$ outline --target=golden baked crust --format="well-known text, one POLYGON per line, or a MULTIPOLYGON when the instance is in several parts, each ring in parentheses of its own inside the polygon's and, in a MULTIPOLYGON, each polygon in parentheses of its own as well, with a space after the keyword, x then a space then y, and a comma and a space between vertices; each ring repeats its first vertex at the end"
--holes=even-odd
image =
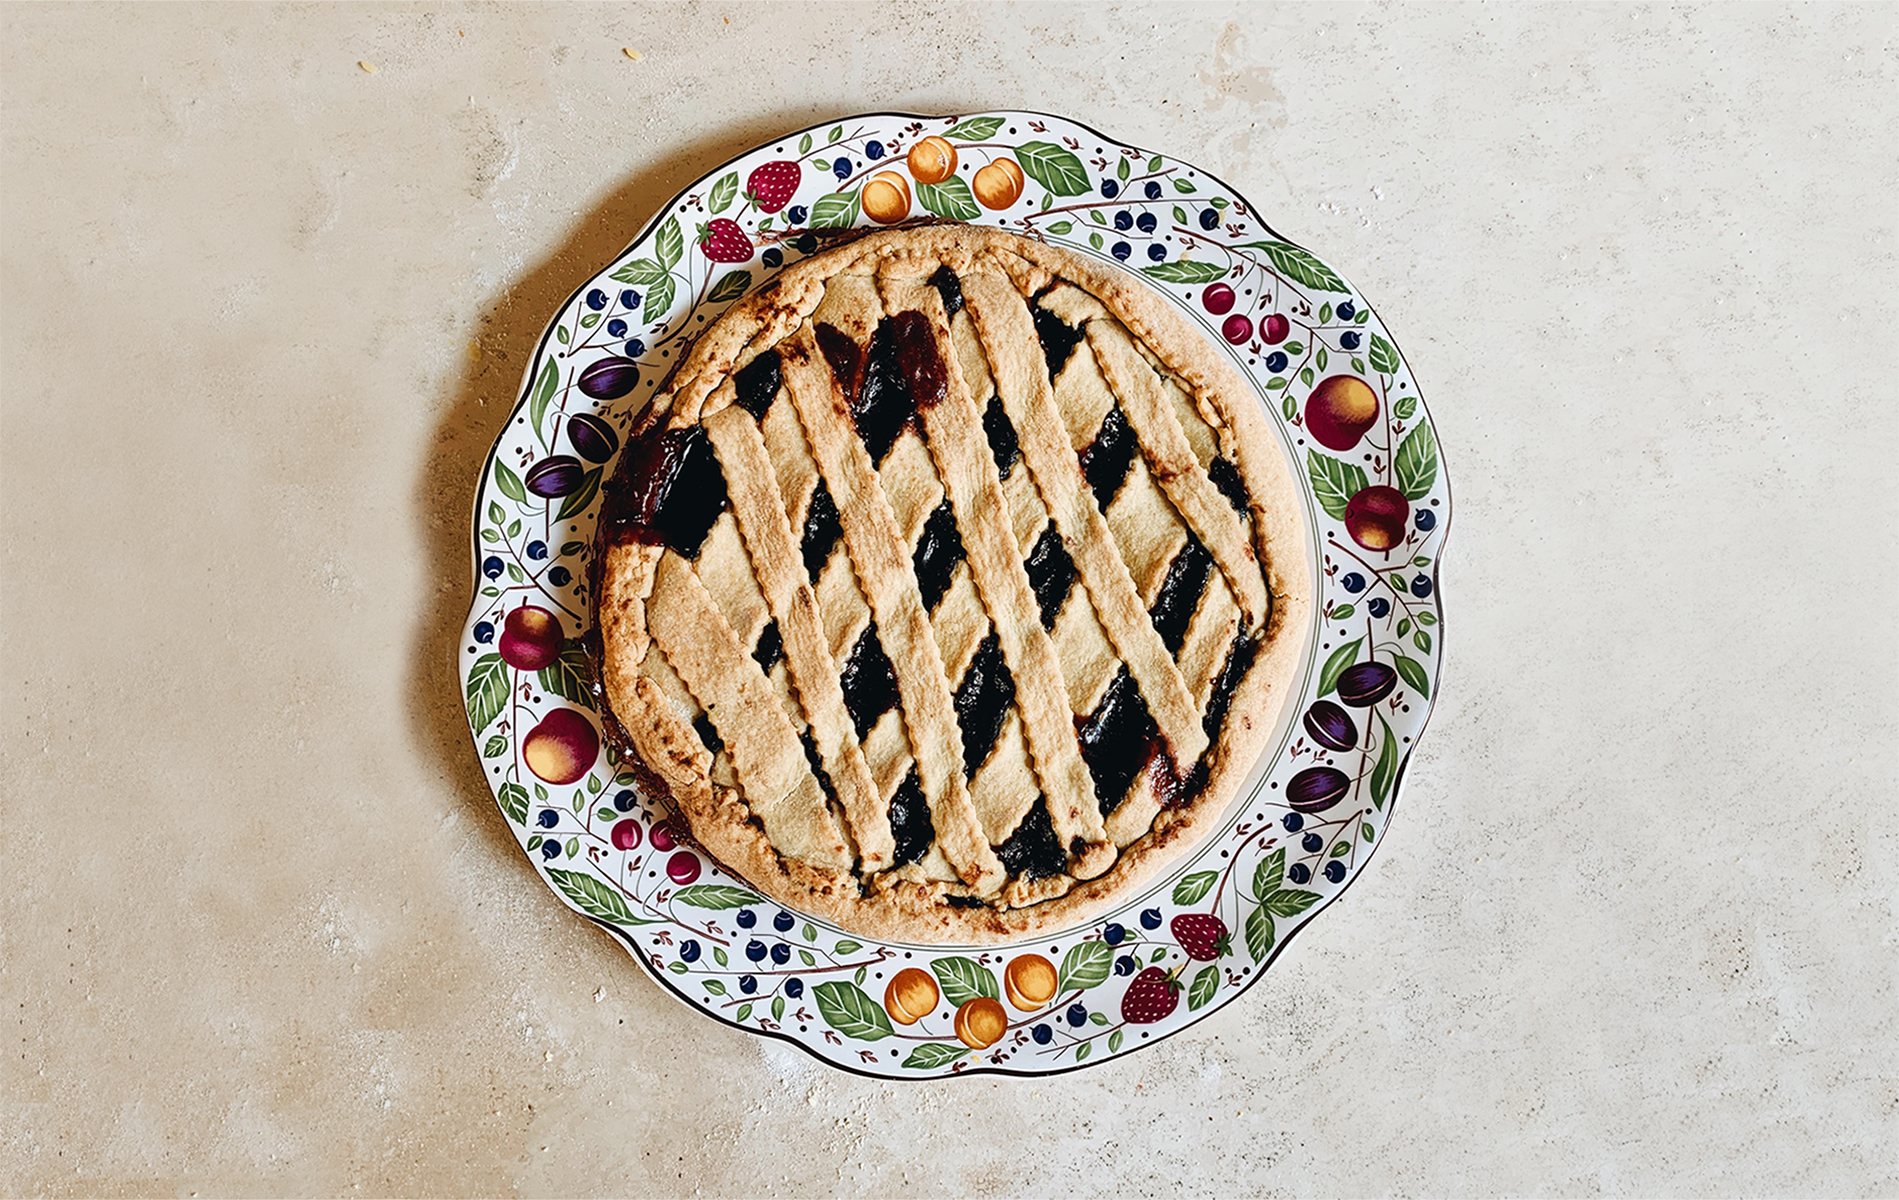
POLYGON ((1173 306, 1132 275, 997 229, 933 226, 872 234, 795 264, 722 316, 684 359, 624 453, 602 512, 598 606, 604 695, 649 780, 665 789, 707 851, 774 900, 870 936, 917 942, 991 943, 1080 922, 1162 868, 1219 819, 1270 733, 1303 649, 1310 608, 1306 537, 1293 483, 1251 390, 1173 306))

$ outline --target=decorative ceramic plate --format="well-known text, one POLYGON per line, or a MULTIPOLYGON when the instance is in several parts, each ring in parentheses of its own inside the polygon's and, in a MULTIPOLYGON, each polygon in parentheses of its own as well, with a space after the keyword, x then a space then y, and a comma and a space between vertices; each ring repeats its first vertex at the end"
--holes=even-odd
POLYGON ((1351 883, 1387 832, 1406 764, 1428 714, 1441 654, 1435 572, 1450 512, 1434 433, 1406 364, 1370 306, 1323 260, 1277 235, 1234 189, 1183 161, 1121 144, 1071 120, 1003 111, 950 118, 875 113, 788 134, 719 168, 667 204, 620 257, 577 291, 553 318, 525 375, 521 398, 487 461, 474 503, 475 596, 459 662, 471 727, 494 797, 531 862, 567 905, 611 931, 658 982, 691 1007, 751 1033, 783 1038, 844 1069, 896 1078, 988 1072, 1042 1075, 1108 1059, 1165 1038, 1239 997, 1293 935, 1351 883), (838 231, 930 217, 1001 227, 1136 271, 1222 345, 1257 392, 1303 485, 1316 603, 1301 675, 1268 748, 1221 827, 1154 888, 1098 922, 1020 944, 968 949, 871 941, 771 903, 700 854, 660 803, 643 795, 605 747, 583 639, 591 627, 590 569, 600 489, 629 426, 691 342, 725 308, 838 231), (957 1009, 978 1000, 1007 1002, 1008 1031, 980 1050, 958 1039, 957 1009), (906 156, 927 137, 953 146, 958 169, 940 184, 913 183, 906 156), (1053 972, 1054 996, 1032 1004, 1012 982, 1053 972), (540 778, 532 766, 576 757, 592 769, 540 778), (1360 418, 1365 387, 1378 401, 1369 427, 1360 418))

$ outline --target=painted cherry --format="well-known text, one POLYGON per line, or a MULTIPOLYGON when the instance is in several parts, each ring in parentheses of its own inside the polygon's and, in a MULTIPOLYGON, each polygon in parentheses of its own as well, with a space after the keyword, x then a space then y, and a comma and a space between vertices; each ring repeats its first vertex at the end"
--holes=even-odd
POLYGON ((679 850, 670 857, 667 864, 667 873, 670 880, 677 885, 690 884, 700 876, 701 866, 697 855, 688 850, 679 850))
POLYGON ((1275 313, 1266 317, 1261 324, 1262 339, 1269 344, 1278 344, 1284 341, 1290 332, 1290 321, 1284 314, 1275 313))
POLYGON ((1207 311, 1215 316, 1225 314, 1231 310, 1235 301, 1235 294, 1232 288, 1224 283, 1215 283, 1210 285, 1203 291, 1202 302, 1207 311))
POLYGON ((1226 319, 1222 326, 1222 335, 1230 343, 1236 345, 1244 344, 1252 336, 1253 328, 1251 320, 1243 314, 1233 314, 1226 319))
POLYGON ((613 846, 618 850, 628 851, 638 848, 642 838, 641 826, 637 820, 627 819, 616 823, 612 828, 610 838, 613 846))

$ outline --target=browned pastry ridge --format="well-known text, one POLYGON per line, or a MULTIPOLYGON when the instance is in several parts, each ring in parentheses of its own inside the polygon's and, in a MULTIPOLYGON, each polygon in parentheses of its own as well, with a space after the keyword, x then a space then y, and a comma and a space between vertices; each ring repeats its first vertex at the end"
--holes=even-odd
POLYGON ((707 329, 639 424, 605 493, 597 586, 603 692, 648 784, 663 789, 707 851, 771 899, 868 936, 921 943, 994 943, 1078 923, 1125 895, 1182 853, 1218 821, 1270 735, 1302 654, 1311 611, 1307 535, 1289 470, 1252 392, 1197 329, 1138 278, 1034 240, 964 225, 877 232, 794 264, 707 329))

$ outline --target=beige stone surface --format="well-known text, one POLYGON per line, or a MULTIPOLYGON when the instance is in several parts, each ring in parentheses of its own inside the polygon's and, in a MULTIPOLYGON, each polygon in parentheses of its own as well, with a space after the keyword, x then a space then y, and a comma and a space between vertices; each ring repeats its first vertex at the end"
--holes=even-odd
POLYGON ((1899 1194, 1899 634, 1894 627, 1898 342, 1899 8, 1828 7, 753 6, 712 1, 676 7, 8 6, 0 10, 0 843, 0 1191, 10 1194, 1197 1194, 1241 1192, 1899 1194), (873 108, 1058 110, 1223 175, 1365 290, 1402 341, 1435 414, 1458 506, 1444 571, 1445 688, 1384 852, 1244 1000, 1147 1053, 1063 1078, 901 1086, 851 1077, 700 1018, 662 993, 605 937, 558 905, 510 842, 481 781, 454 688, 453 643, 469 597, 468 508, 474 478, 545 318, 679 186, 781 129, 873 108))

